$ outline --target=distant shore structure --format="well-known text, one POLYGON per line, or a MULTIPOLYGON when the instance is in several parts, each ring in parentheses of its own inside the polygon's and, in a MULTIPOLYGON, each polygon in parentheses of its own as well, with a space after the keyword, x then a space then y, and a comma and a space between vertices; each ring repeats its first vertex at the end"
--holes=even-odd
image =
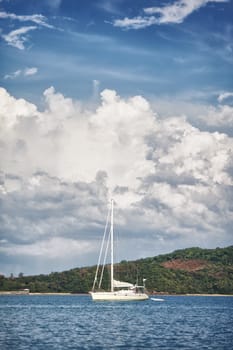
POLYGON ((0 295, 28 295, 30 294, 30 290, 28 289, 21 289, 23 290, 8 291, 2 291, 1 290, 0 295))

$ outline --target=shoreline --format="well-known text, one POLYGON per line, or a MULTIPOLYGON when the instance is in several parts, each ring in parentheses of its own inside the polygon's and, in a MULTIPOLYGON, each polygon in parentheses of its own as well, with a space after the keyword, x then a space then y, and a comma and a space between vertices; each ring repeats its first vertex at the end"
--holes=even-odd
POLYGON ((32 293, 30 292, 26 293, 22 291, 0 291, 0 296, 3 295, 10 295, 15 296, 19 295, 34 296, 42 295, 47 296, 56 296, 54 295, 67 296, 85 296, 89 294, 87 293, 67 293, 63 292, 59 293, 57 292, 53 293, 45 292, 46 293, 38 292, 32 293))
POLYGON ((211 297, 211 296, 218 297, 222 297, 224 296, 229 297, 233 297, 233 294, 217 294, 219 293, 214 294, 202 293, 197 294, 199 293, 194 293, 178 294, 173 294, 166 293, 162 294, 150 294, 150 296, 156 296, 154 297, 165 296, 200 296, 204 297, 202 296, 211 297))
MULTIPOLYGON (((23 296, 21 295, 30 296, 87 296, 90 294, 88 293, 61 293, 56 292, 54 293, 44 293, 40 292, 30 293, 26 293, 23 291, 0 291, 0 296, 4 295, 11 296, 23 296)), ((148 293, 149 297, 154 297, 165 296, 163 297, 170 296, 199 296, 212 297, 233 297, 233 294, 213 294, 203 293, 199 294, 195 293, 179 294, 171 294, 166 293, 162 294, 149 294, 148 293)))

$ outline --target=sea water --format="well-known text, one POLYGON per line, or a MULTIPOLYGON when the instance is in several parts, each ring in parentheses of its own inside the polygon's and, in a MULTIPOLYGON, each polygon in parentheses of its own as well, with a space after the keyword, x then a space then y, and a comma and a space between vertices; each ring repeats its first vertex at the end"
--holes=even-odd
POLYGON ((34 296, 23 295, 19 296, 0 296, 0 350, 46 350, 91 349, 95 350, 102 349, 169 349, 202 350, 206 349, 227 350, 233 349, 233 297, 171 296, 163 296, 164 301, 158 302, 149 299, 143 302, 93 302, 89 296, 34 296))

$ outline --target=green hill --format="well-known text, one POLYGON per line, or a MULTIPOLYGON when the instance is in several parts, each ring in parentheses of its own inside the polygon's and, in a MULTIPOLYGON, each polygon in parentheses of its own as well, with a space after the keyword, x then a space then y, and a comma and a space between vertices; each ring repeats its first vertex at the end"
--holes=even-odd
MULTIPOLYGON (((194 248, 190 248, 181 250, 177 250, 169 254, 132 261, 123 261, 116 265, 116 279, 125 280, 134 283, 137 281, 142 284, 142 278, 147 278, 146 285, 149 292, 184 294, 188 293, 233 294, 233 246, 225 248, 208 249, 194 248)), ((9 277, 0 276, 0 291, 6 291, 19 290, 27 288, 32 292, 51 293, 56 292, 85 293, 91 290, 96 267, 92 266, 93 267, 77 268, 68 271, 52 273, 48 275, 9 277)), ((106 290, 109 286, 108 283, 109 268, 107 267, 104 274, 103 286, 106 290)))

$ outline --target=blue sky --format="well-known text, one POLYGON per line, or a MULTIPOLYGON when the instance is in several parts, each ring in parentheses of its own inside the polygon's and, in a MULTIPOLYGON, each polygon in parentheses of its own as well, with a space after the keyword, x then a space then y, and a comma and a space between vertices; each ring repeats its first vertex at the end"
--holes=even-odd
POLYGON ((167 1, 71 1, 2 1, 0 5, 5 17, 1 21, 2 31, 1 50, 2 54, 1 77, 1 84, 16 96, 24 96, 35 102, 47 86, 54 85, 63 93, 75 98, 88 98, 92 95, 93 80, 98 80, 101 89, 108 88, 116 89, 121 94, 128 95, 141 93, 146 96, 161 95, 178 95, 186 93, 204 92, 206 100, 214 96, 220 91, 232 89, 232 18, 233 6, 232 1, 199 1, 202 6, 180 19, 177 15, 163 23, 157 23, 137 29, 126 25, 118 26, 117 21, 127 18, 132 20, 140 16, 149 18, 144 9, 155 6, 164 8, 175 3, 167 1), (4 77, 20 70, 34 66, 38 69, 37 73, 29 78, 21 75, 13 79, 4 79, 4 77), (5 37, 19 28, 28 28, 27 32, 17 36, 17 41, 5 37), (42 15, 43 17, 39 23, 31 16, 42 15), (19 16, 25 16, 21 21, 19 16), (22 47, 17 49, 17 45, 22 47))
POLYGON ((1 154, 0 173, 1 215, 0 245, 1 273, 46 273, 96 263, 109 198, 113 196, 116 202, 116 224, 123 237, 116 260, 141 258, 191 246, 211 247, 232 245, 233 125, 233 0, 153 0, 148 1, 118 0, 79 1, 71 0, 1 0, 0 5, 0 47, 1 55, 0 78, 0 150, 1 154))

